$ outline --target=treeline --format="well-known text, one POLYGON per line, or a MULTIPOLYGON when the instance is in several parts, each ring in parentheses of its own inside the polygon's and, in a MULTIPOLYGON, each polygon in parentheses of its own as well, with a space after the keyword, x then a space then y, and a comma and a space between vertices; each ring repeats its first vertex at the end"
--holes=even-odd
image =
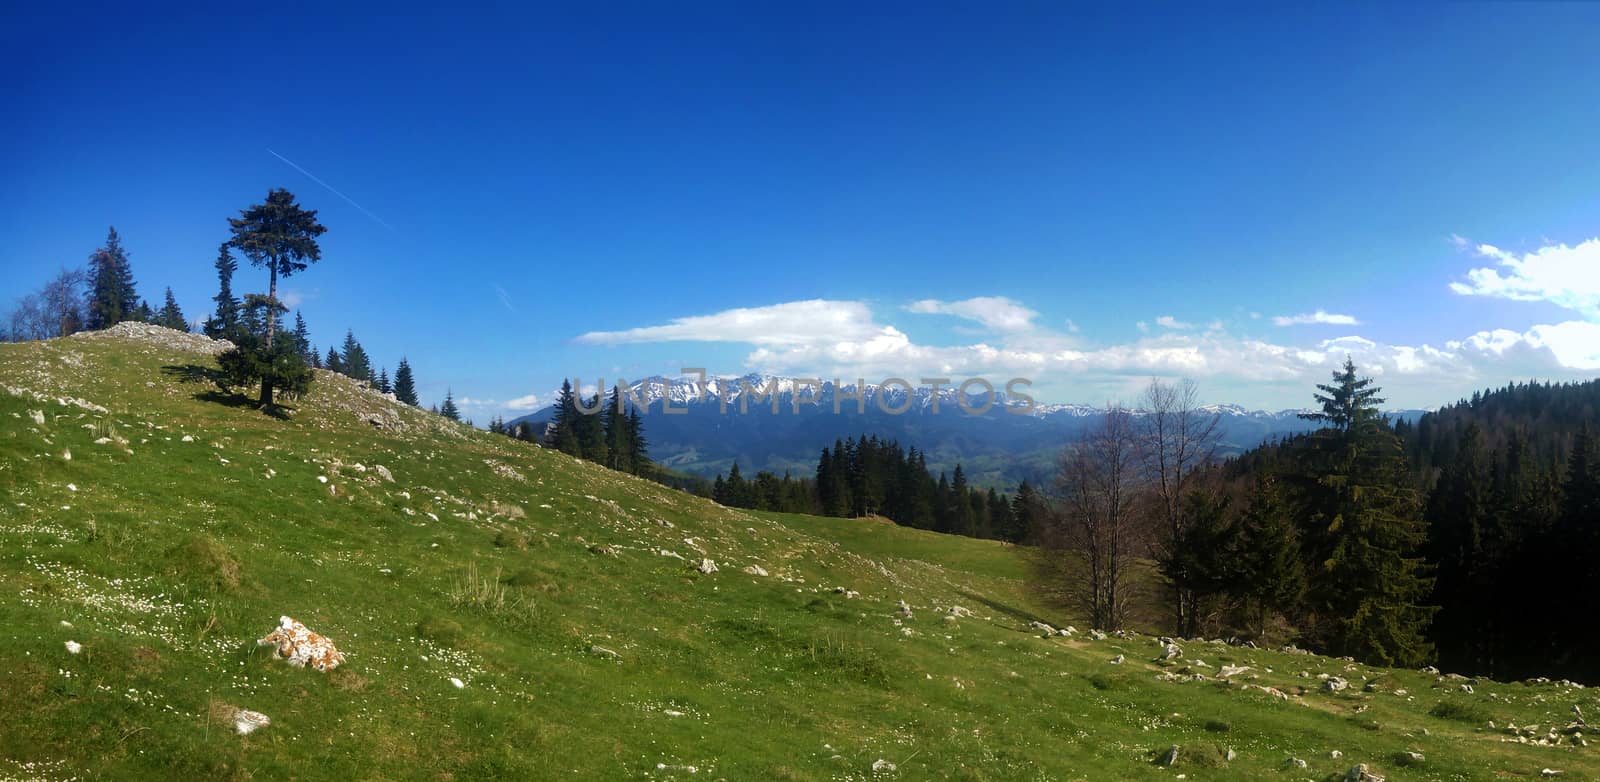
POLYGON ((1119 627, 1134 607, 1161 609, 1178 635, 1233 635, 1300 644, 1327 654, 1352 656, 1376 664, 1414 666, 1436 661, 1453 671, 1511 679, 1545 675, 1600 681, 1600 658, 1591 653, 1600 632, 1580 615, 1595 587, 1593 562, 1600 561, 1600 437, 1592 429, 1600 404, 1600 383, 1512 385, 1430 413, 1413 424, 1390 421, 1379 413, 1380 390, 1349 362, 1315 396, 1322 429, 1262 446, 1221 465, 1213 457, 1206 417, 1156 383, 1138 415, 1118 410, 1068 450, 1038 536, 1044 585, 1081 606, 1097 627, 1119 627), (1152 602, 1138 561, 1153 560, 1160 588, 1152 602))
POLYGON ((664 474, 650 459, 640 410, 632 404, 618 385, 603 402, 599 392, 582 400, 569 381, 564 381, 554 408, 554 416, 548 424, 538 424, 526 421, 508 425, 498 416, 489 423, 489 430, 521 440, 538 443, 578 458, 601 464, 611 469, 664 482, 664 474))
POLYGON ((1027 538, 1029 529, 1039 524, 1043 507, 1038 494, 1027 481, 1020 485, 1016 497, 969 486, 963 468, 958 463, 951 474, 934 475, 927 468, 925 457, 916 447, 904 448, 897 442, 866 435, 837 441, 831 448, 822 448, 814 478, 781 476, 761 470, 751 479, 744 478, 736 462, 725 477, 719 473, 713 484, 713 499, 733 507, 844 517, 883 516, 905 526, 967 536, 1019 542, 1027 538))
POLYGON ((1434 601, 1440 608, 1433 627, 1441 663, 1462 672, 1513 678, 1549 674, 1589 681, 1600 681, 1600 656, 1594 653, 1600 633, 1572 609, 1596 593, 1596 562, 1600 562, 1600 446, 1593 425, 1600 417, 1600 381, 1572 384, 1520 384, 1481 394, 1421 418, 1405 438, 1415 472, 1431 489, 1425 512, 1430 526, 1426 553, 1438 570, 1434 601))

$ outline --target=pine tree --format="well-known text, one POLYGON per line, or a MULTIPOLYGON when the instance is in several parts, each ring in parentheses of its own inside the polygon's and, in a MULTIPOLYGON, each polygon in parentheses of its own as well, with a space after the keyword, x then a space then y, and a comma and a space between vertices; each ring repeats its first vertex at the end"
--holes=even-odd
POLYGON ((629 471, 636 475, 644 475, 650 470, 651 461, 648 455, 648 444, 643 427, 642 416, 637 406, 629 406, 626 427, 628 450, 627 462, 629 471))
POLYGON ((582 443, 580 437, 581 424, 578 419, 582 416, 577 408, 575 395, 570 380, 564 380, 554 407, 552 445, 555 449, 573 456, 582 457, 582 443))
POLYGON ((105 245, 90 255, 88 306, 88 328, 92 330, 104 329, 123 321, 138 319, 139 302, 128 256, 114 227, 110 227, 105 245))
POLYGON ((1253 631, 1258 638, 1265 635, 1268 619, 1273 614, 1291 615, 1306 590, 1305 572, 1300 557, 1300 548, 1291 516, 1274 481, 1266 475, 1258 479, 1240 524, 1239 574, 1237 591, 1245 600, 1253 631))
POLYGON ((582 458, 599 463, 604 464, 608 461, 608 451, 602 419, 602 401, 598 391, 589 401, 576 419, 578 435, 582 458))
MULTIPOLYGON (((277 316, 281 304, 276 295, 279 276, 288 277, 320 259, 320 248, 315 239, 327 229, 316 221, 316 211, 302 209, 287 190, 277 189, 269 192, 266 202, 242 211, 240 217, 229 220, 233 236, 231 245, 239 250, 257 267, 266 266, 269 271, 269 287, 266 299, 266 326, 264 346, 269 352, 274 348, 277 316)), ((264 407, 272 404, 273 374, 263 376, 260 401, 264 407)), ((304 368, 303 358, 299 363, 304 368)))
POLYGON ((439 415, 444 417, 453 421, 461 421, 460 411, 453 400, 453 393, 447 388, 447 393, 442 404, 439 407, 439 415))
POLYGON ((155 321, 158 325, 181 331, 188 331, 188 323, 174 297, 171 287, 165 289, 164 305, 156 316, 155 321))
POLYGON ((1018 543, 1035 540, 1044 528, 1044 510, 1043 499, 1025 478, 1018 486, 1017 492, 1012 501, 1013 526, 1016 536, 1012 541, 1018 543))
POLYGON ((975 524, 971 505, 968 495, 968 486, 963 467, 958 463, 954 469, 949 487, 949 533, 971 536, 975 533, 975 524))
POLYGON ((1333 384, 1316 386, 1324 393, 1314 395, 1315 400, 1323 407, 1321 411, 1299 414, 1302 419, 1323 421, 1342 431, 1379 415, 1377 406, 1387 401, 1376 396, 1379 390, 1370 378, 1357 379, 1356 368, 1351 358, 1347 356, 1343 369, 1333 373, 1333 384))
POLYGON ((603 423, 604 438, 607 448, 606 466, 619 470, 632 470, 628 460, 631 450, 627 440, 628 432, 626 410, 620 385, 613 387, 613 392, 603 413, 603 423))
POLYGON ((398 401, 414 406, 418 405, 418 399, 412 370, 406 358, 403 357, 399 362, 394 380, 393 393, 398 401))
POLYGON ((296 310, 295 315, 294 340, 297 349, 307 361, 311 361, 313 349, 309 339, 309 330, 300 311, 296 310))
POLYGON ((1434 597, 1441 607, 1433 628, 1433 636, 1442 648, 1440 662, 1453 670, 1486 671, 1495 656, 1491 648, 1500 640, 1501 624, 1494 612, 1498 557, 1490 556, 1493 506, 1493 476, 1486 441, 1481 428, 1474 422, 1465 430, 1454 460, 1443 469, 1428 506, 1430 558, 1438 568, 1434 597))
POLYGON ((215 263, 219 281, 219 293, 212 299, 216 304, 214 313, 207 319, 203 328, 205 334, 213 338, 225 338, 233 333, 239 324, 241 302, 233 294, 231 288, 232 277, 237 268, 237 261, 232 257, 228 244, 224 243, 220 246, 218 258, 215 263))
POLYGON ((1324 410, 1313 416, 1334 426, 1311 435, 1303 452, 1299 484, 1307 514, 1311 562, 1320 563, 1320 572, 1312 586, 1315 631, 1332 654, 1353 656, 1373 664, 1415 668, 1433 657, 1433 646, 1424 635, 1436 609, 1426 604, 1434 582, 1419 551, 1426 538, 1426 527, 1399 440, 1376 411, 1378 389, 1368 379, 1356 380, 1353 362, 1347 362, 1343 373, 1336 373, 1336 386, 1318 386, 1328 393, 1316 397, 1324 410))

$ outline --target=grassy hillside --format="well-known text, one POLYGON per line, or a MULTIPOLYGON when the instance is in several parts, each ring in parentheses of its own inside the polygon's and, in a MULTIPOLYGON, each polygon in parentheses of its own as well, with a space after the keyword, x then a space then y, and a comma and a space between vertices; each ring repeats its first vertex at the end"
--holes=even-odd
POLYGON ((1043 637, 1029 622, 1073 623, 1030 599, 1020 552, 1000 544, 902 529, 885 523, 741 512, 402 407, 328 373, 283 421, 214 390, 209 340, 127 325, 117 332, 0 348, 0 779, 806 779, 1134 780, 1341 779, 1359 762, 1392 780, 1533 779, 1548 767, 1576 779, 1600 777, 1600 751, 1561 734, 1555 747, 1535 743, 1570 721, 1574 704, 1600 715, 1595 692, 1557 684, 1492 684, 1196 641, 1175 661, 1155 662, 1163 647, 1153 638, 1043 637), (348 657, 332 674, 290 667, 256 644, 286 613, 331 638, 348 657), (232 721, 238 707, 268 714, 271 726, 239 736, 232 721), (1348 690, 1324 691, 1321 675, 1347 678, 1348 690), (1221 680, 1221 665, 1251 668, 1221 680), (1536 726, 1532 740, 1505 727, 1536 726))

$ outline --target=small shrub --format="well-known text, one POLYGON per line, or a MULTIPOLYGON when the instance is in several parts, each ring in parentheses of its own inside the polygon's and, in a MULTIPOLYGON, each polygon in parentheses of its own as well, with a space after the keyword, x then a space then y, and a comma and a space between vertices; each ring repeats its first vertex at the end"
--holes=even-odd
POLYGON ((1090 685, 1096 690, 1107 691, 1118 689, 1118 685, 1113 679, 1106 675, 1101 673, 1096 673, 1088 677, 1090 685))
POLYGON ((1225 733, 1231 731, 1231 724, 1225 721, 1212 719, 1205 722, 1203 726, 1206 731, 1217 733, 1225 733))
POLYGON ((170 550, 167 555, 173 563, 172 572, 187 579, 196 585, 210 589, 232 592, 239 587, 241 579, 241 566, 224 544, 209 535, 201 534, 170 550))
POLYGON ((1436 704, 1430 711, 1429 715, 1442 719, 1474 724, 1483 724, 1492 718, 1488 712, 1476 704, 1460 701, 1444 700, 1436 704))
POLYGON ((436 617, 429 617, 418 623, 416 627, 416 635, 421 638, 432 641, 448 647, 454 647, 458 645, 463 635, 463 627, 457 622, 448 618, 436 617))
POLYGON ((528 536, 520 530, 508 527, 501 530, 494 539, 494 546, 502 548, 510 548, 518 550, 526 550, 529 545, 528 536))

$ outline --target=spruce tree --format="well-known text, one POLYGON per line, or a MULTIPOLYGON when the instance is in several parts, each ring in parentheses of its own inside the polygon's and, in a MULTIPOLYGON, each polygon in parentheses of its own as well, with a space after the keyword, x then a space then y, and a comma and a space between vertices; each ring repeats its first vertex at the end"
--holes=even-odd
POLYGON ((581 411, 576 420, 582 458, 603 464, 608 461, 608 452, 602 418, 602 401, 598 391, 585 406, 585 411, 581 411))
POLYGON ((626 436, 628 448, 627 465, 630 472, 636 475, 646 474, 649 470, 651 463, 648 453, 648 444, 644 431, 641 413, 637 406, 629 406, 626 425, 626 436))
POLYGON ((340 371, 347 376, 356 380, 370 383, 375 381, 369 358, 365 350, 353 336, 353 331, 347 330, 347 334, 340 357, 340 371))
POLYGON ((336 373, 344 374, 344 370, 342 360, 336 349, 330 346, 323 362, 325 368, 336 373))
POLYGON ((447 388, 447 393, 443 402, 438 409, 439 415, 444 417, 453 421, 461 421, 460 411, 453 400, 453 393, 447 388))
POLYGON ((387 394, 392 393, 392 388, 386 367, 380 370, 375 389, 381 393, 387 394))
POLYGON ((1323 421, 1340 430, 1346 430, 1368 419, 1379 415, 1377 406, 1386 401, 1376 395, 1379 390, 1370 378, 1357 378, 1356 367, 1348 355, 1341 371, 1333 372, 1333 384, 1316 386, 1324 393, 1314 395, 1314 399, 1321 407, 1321 411, 1299 414, 1302 419, 1323 421))
POLYGON ((1013 526, 1016 536, 1013 542, 1022 542, 1035 540, 1044 529, 1044 512, 1043 499, 1025 478, 1018 486, 1017 492, 1012 501, 1013 526))
POLYGON ((1292 518, 1273 479, 1262 475, 1257 481, 1240 524, 1238 593, 1244 598, 1252 630, 1258 638, 1265 636, 1268 620, 1272 614, 1292 615, 1306 590, 1305 572, 1300 557, 1300 549, 1292 518))
POLYGON ((295 315, 294 340, 297 348, 301 354, 307 361, 311 361, 313 349, 309 339, 309 330, 300 311, 296 310, 295 315))
POLYGON ((206 335, 217 339, 226 338, 239 326, 239 314, 241 303, 233 294, 231 288, 232 277, 237 268, 237 262, 232 256, 227 243, 223 243, 220 247, 218 257, 214 265, 217 271, 219 283, 219 293, 212 299, 215 303, 215 310, 205 323, 203 330, 206 335))
POLYGON ((407 359, 403 357, 398 364, 393 386, 393 393, 398 401, 414 406, 418 405, 418 399, 412 370, 407 359))
POLYGON ((616 385, 603 412, 603 432, 606 445, 606 466, 619 470, 631 470, 628 461, 630 450, 627 440, 627 424, 626 409, 620 386, 616 385))
POLYGON ((1420 500, 1412 484, 1401 443, 1376 410, 1378 389, 1367 379, 1356 380, 1353 362, 1348 362, 1332 386, 1319 386, 1327 395, 1316 395, 1323 411, 1310 416, 1334 425, 1310 436, 1302 457, 1299 483, 1306 512, 1310 561, 1319 564, 1319 574, 1312 586, 1315 631, 1331 654, 1355 656, 1371 664, 1406 667, 1418 666, 1433 658, 1433 646, 1424 635, 1436 609, 1428 604, 1434 580, 1419 552, 1427 537, 1420 500))
POLYGON ((135 284, 126 250, 121 246, 119 233, 111 226, 105 245, 89 256, 88 328, 92 330, 104 329, 123 321, 139 319, 140 301, 136 293, 135 284))
POLYGON ((155 321, 158 325, 181 331, 188 331, 188 323, 175 299, 170 286, 165 289, 164 302, 163 306, 156 316, 155 321))
POLYGON ((318 369, 323 368, 323 361, 320 353, 315 345, 311 345, 309 352, 311 366, 318 369))
POLYGON ((564 379, 557 401, 554 405, 553 420, 552 447, 566 454, 577 457, 582 457, 582 443, 580 437, 580 430, 582 425, 579 421, 581 414, 577 408, 575 395, 570 381, 564 379))

